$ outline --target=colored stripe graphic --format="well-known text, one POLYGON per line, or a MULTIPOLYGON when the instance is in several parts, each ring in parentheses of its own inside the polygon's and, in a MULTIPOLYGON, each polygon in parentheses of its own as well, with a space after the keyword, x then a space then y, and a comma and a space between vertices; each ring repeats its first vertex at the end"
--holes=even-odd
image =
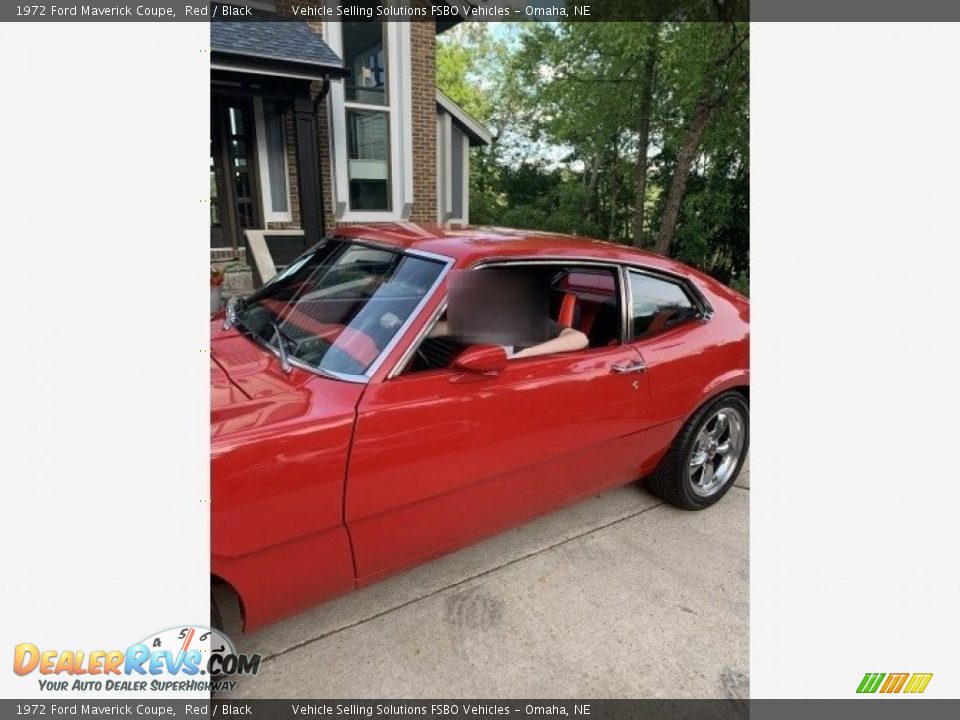
POLYGON ((880 693, 899 693, 910 674, 908 673, 890 673, 880 689, 880 693))
POLYGON ((914 673, 911 677, 904 691, 906 693, 923 693, 932 678, 932 673, 914 673))
POLYGON ((879 687, 881 682, 885 678, 885 673, 866 673, 859 686, 856 692, 859 693, 875 693, 879 687))
POLYGON ((878 692, 885 694, 907 693, 914 694, 923 693, 932 679, 933 673, 892 673, 888 675, 883 673, 866 673, 857 688, 856 692, 862 694, 870 694, 878 692))

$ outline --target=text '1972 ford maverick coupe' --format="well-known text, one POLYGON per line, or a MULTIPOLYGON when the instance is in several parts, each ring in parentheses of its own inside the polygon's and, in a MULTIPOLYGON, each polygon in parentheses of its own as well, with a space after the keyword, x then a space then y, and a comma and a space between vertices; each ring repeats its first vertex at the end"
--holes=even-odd
POLYGON ((608 488, 643 479, 651 491, 679 508, 702 509, 719 500, 738 477, 749 443, 749 300, 704 274, 663 257, 604 242, 544 233, 493 229, 448 230, 403 223, 343 227, 299 257, 255 293, 211 318, 211 390, 212 582, 229 584, 239 599, 245 630, 253 629, 608 488))

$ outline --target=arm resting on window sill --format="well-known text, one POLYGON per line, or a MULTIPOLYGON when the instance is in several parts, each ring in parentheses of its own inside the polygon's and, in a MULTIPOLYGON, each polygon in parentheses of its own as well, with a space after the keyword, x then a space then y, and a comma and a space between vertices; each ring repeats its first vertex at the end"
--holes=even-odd
POLYGON ((511 359, 539 356, 548 354, 581 350, 588 347, 588 338, 583 332, 570 328, 564 328, 557 338, 521 350, 512 355, 511 359))

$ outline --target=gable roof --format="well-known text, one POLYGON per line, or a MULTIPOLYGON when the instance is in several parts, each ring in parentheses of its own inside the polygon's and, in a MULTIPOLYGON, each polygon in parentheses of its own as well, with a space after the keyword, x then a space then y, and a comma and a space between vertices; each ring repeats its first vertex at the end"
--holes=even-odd
POLYGON ((438 89, 436 93, 436 100, 438 107, 450 115, 454 122, 468 137, 471 146, 490 145, 493 139, 492 133, 485 127, 451 99, 438 89))

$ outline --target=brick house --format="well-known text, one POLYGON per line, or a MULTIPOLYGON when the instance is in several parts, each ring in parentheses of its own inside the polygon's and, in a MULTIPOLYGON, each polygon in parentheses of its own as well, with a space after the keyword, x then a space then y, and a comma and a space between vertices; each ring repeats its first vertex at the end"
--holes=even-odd
POLYGON ((491 143, 491 133, 437 89, 435 81, 436 35, 452 26, 451 22, 294 21, 291 0, 245 2, 265 19, 254 21, 216 21, 211 23, 211 261, 246 261, 251 268, 253 284, 259 284, 338 224, 401 220, 431 224, 457 225, 469 223, 469 148, 491 143))

